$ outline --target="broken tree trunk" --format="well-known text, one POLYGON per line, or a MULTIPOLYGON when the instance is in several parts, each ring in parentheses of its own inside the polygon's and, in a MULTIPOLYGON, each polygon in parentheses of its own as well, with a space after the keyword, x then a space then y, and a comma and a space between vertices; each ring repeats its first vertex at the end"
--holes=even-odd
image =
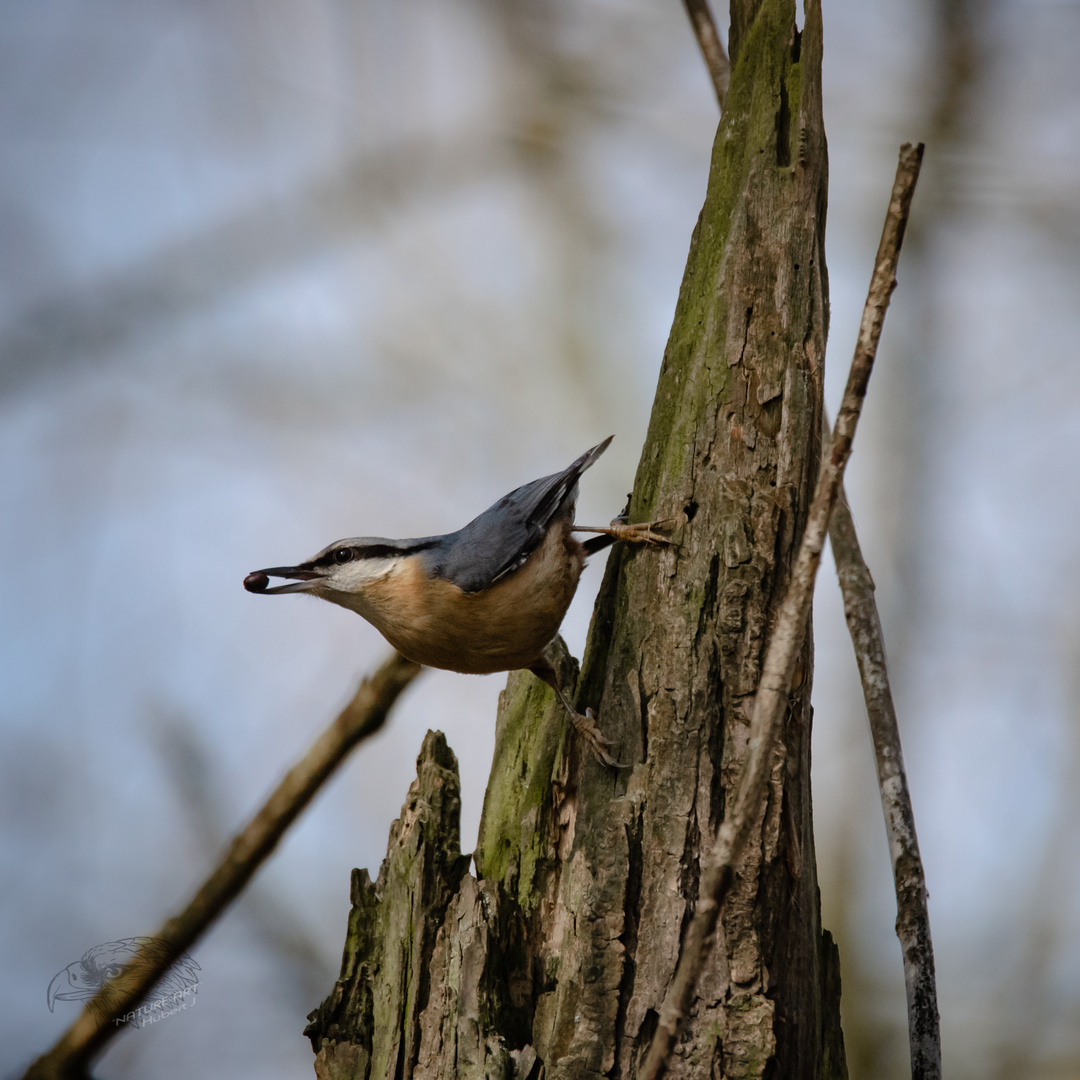
MULTIPOLYGON (((358 871, 341 978, 310 1024, 318 1076, 334 1080, 493 1077, 633 1077, 647 1048, 697 896, 700 854, 708 849, 746 755, 749 715, 767 635, 789 574, 818 470, 827 297, 824 246, 827 165, 820 92, 821 20, 819 3, 807 0, 805 29, 796 29, 794 0, 736 0, 732 12, 730 91, 714 148, 706 200, 693 239, 630 507, 631 521, 677 518, 676 545, 660 552, 617 545, 609 559, 577 688, 578 707, 592 706, 632 772, 616 772, 598 764, 576 741, 551 692, 528 673, 512 673, 500 702, 494 759, 472 877, 459 850, 457 766, 441 735, 429 735, 376 886, 358 871)), ((668 1068, 673 1077, 844 1077, 837 952, 820 925, 810 801, 811 646, 807 644, 796 680, 759 832, 745 853, 719 923, 720 940, 668 1068)), ((564 685, 574 685, 574 662, 563 656, 564 685)))

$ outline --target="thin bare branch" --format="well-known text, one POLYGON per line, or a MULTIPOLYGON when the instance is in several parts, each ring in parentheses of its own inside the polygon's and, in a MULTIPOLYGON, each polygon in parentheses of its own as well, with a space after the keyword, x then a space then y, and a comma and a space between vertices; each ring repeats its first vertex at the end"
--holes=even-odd
POLYGON ((123 1025, 113 1022, 135 1009, 178 957, 191 947, 238 894, 273 850, 283 834, 353 747, 380 729, 397 697, 420 671, 420 666, 395 653, 361 684, 352 700, 323 732, 302 759, 289 772, 244 829, 235 837, 220 863, 182 912, 165 922, 154 936, 162 955, 140 950, 127 967, 86 1005, 80 1015, 55 1046, 32 1065, 22 1080, 83 1080, 91 1062, 123 1025))
POLYGON ((751 722, 748 753, 731 808, 720 827, 712 850, 703 862, 700 898, 684 941, 677 969, 660 1011, 658 1025, 640 1074, 643 1080, 657 1080, 664 1075, 680 1024, 690 1009, 701 970, 711 952, 717 918, 749 836, 762 820, 769 773, 777 737, 786 708, 795 664, 803 644, 816 576, 832 510, 850 452, 889 300, 896 283, 896 269, 924 147, 901 146, 899 162, 844 397, 818 480, 792 577, 766 651, 751 722))
POLYGON ((0 397, 16 391, 58 368, 83 361, 98 364, 133 342, 159 333, 162 325, 204 309, 258 281, 302 264, 312 253, 336 249, 378 223, 386 215, 437 190, 443 196, 489 175, 497 158, 488 139, 471 135, 448 147, 427 137, 345 159, 326 173, 307 180, 285 195, 248 203, 232 217, 150 253, 112 274, 99 273, 86 285, 62 288, 0 325, 0 397))
POLYGON ((730 62, 719 34, 708 0, 683 0, 701 51, 712 80, 721 114, 723 111, 730 80, 730 62))
POLYGON ((898 724, 888 676, 881 625, 874 595, 874 584, 860 548, 851 512, 842 485, 828 530, 843 596, 846 618, 858 663, 875 753, 882 805, 886 824, 897 899, 896 932, 902 947, 907 998, 912 1080, 941 1080, 941 1051, 934 962, 924 873, 918 846, 912 805, 904 767, 898 724))

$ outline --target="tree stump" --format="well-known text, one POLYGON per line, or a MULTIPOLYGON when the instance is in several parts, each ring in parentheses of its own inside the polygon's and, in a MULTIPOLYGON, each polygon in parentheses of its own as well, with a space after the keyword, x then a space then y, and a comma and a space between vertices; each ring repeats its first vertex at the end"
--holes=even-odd
MULTIPOLYGON (((608 563, 576 692, 578 708, 593 707, 628 771, 605 769, 578 744, 550 690, 526 672, 512 672, 500 701, 495 752, 472 877, 459 850, 457 765, 441 734, 427 735, 417 774, 375 887, 357 870, 341 979, 311 1021, 317 1076, 330 1080, 445 1078, 632 1078, 645 1054, 697 898, 700 854, 708 849, 742 765, 764 644, 796 552, 818 468, 828 293, 824 256, 827 159, 821 112, 821 4, 807 0, 805 29, 797 30, 794 0, 735 0, 732 11, 730 90, 714 147, 706 200, 694 234, 630 506, 631 522, 673 517, 679 525, 670 548, 655 551, 616 544, 608 563)), ((768 806, 721 915, 716 949, 668 1069, 673 1077, 845 1078, 836 949, 820 924, 810 800, 811 647, 809 634, 772 771, 768 806)), ((563 651, 564 686, 575 685, 575 665, 563 651)))

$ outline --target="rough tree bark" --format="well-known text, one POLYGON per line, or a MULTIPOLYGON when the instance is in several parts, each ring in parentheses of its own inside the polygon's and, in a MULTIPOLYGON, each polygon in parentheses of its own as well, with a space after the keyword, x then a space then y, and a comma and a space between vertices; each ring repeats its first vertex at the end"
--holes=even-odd
MULTIPOLYGON (((697 895, 700 853, 707 851, 746 754, 748 718, 767 634, 790 571, 818 470, 827 297, 824 245, 827 163, 820 94, 821 19, 819 2, 807 0, 805 29, 797 30, 794 0, 735 0, 732 6, 730 90, 714 148, 706 201, 695 231, 630 506, 631 520, 677 518, 676 546, 660 552, 616 546, 608 562, 577 690, 578 705, 598 707, 601 727, 635 769, 617 774, 582 753, 550 691, 526 673, 512 673, 500 702, 495 754, 472 877, 459 850, 457 765, 441 736, 429 734, 376 886, 358 870, 341 978, 307 1029, 317 1053, 316 1073, 328 1080, 439 1077, 633 1077, 649 1042, 697 895)), ((811 649, 806 645, 757 838, 746 851, 720 921, 720 940, 668 1070, 676 1077, 844 1077, 837 954, 820 924, 810 800, 811 649)))

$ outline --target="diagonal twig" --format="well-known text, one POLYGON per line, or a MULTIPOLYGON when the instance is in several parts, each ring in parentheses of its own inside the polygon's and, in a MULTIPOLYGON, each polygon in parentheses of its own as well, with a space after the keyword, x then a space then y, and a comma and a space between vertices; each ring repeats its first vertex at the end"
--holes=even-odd
POLYGON ((730 80, 730 63, 719 34, 708 0, 683 0, 713 84, 721 113, 723 112, 730 80))
POLYGON ((361 683, 353 699, 321 734, 303 758, 285 776, 254 817, 234 839, 220 863, 182 912, 165 922, 155 936, 157 951, 142 948, 125 969, 92 999, 59 1041, 30 1067, 22 1080, 75 1080, 87 1077, 88 1066, 123 1025, 115 1022, 136 1008, 179 956, 193 945, 235 897, 274 849, 283 834, 353 747, 380 729, 397 697, 421 670, 420 666, 395 653, 361 683))
POLYGON ((911 1072, 912 1080, 941 1080, 941 1050, 934 963, 924 872, 917 841, 913 811, 904 767, 898 724, 888 676, 881 625, 874 595, 874 584, 860 548, 851 513, 842 486, 829 525, 829 535, 844 602, 845 614, 857 659, 876 758, 879 784, 893 868, 897 905, 896 932, 902 947, 907 999, 911 1072))
POLYGON ((711 951, 720 907, 731 886, 735 867, 756 824, 761 820, 773 752, 786 707, 794 668, 804 639, 816 575, 832 509, 842 479, 871 372, 889 299, 896 284, 895 272, 924 148, 904 143, 900 151, 899 162, 844 397, 820 473, 791 579, 766 651, 751 721, 747 755, 731 808, 720 827, 712 850, 703 862, 700 897, 685 938, 676 971, 661 1008, 658 1024, 640 1074, 641 1080, 658 1080, 664 1074, 680 1023, 689 1012, 701 970, 711 951))

